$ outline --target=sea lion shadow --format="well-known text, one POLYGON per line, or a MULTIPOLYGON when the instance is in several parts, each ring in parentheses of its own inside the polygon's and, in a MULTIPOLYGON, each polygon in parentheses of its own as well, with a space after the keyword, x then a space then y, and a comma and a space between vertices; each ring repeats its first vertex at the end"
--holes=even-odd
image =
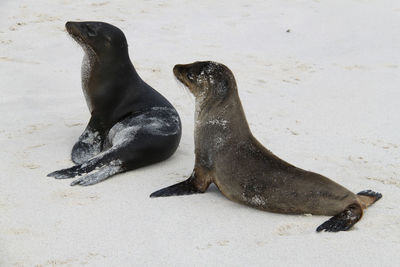
POLYGON ((207 188, 206 194, 211 194, 216 197, 223 199, 226 199, 226 197, 224 197, 222 193, 215 184, 211 184, 208 189, 207 188))

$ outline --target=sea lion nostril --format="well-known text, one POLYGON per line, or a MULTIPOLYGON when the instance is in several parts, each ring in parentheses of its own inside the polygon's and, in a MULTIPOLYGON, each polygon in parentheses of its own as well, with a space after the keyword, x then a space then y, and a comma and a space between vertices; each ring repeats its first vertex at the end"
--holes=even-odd
POLYGON ((69 21, 65 24, 65 27, 69 33, 71 31, 73 24, 73 22, 69 21))

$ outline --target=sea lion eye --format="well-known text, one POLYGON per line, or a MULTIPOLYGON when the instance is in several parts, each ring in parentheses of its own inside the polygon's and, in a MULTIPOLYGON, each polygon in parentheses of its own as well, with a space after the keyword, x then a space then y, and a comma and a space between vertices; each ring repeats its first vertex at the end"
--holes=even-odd
POLYGON ((194 77, 192 73, 190 72, 187 73, 187 78, 192 81, 194 80, 194 77))
POLYGON ((96 34, 96 33, 91 27, 87 26, 87 30, 88 36, 92 37, 97 35, 96 34))
POLYGON ((112 42, 112 38, 110 36, 106 35, 105 34, 105 38, 108 43, 111 43, 112 42))

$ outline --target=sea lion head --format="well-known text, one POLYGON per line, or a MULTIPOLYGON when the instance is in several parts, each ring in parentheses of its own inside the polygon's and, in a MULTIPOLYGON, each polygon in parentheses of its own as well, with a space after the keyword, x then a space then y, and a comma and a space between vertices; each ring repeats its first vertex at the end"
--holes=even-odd
POLYGON ((77 43, 81 45, 83 49, 87 52, 92 52, 99 56, 99 55, 110 54, 115 55, 119 53, 123 53, 127 52, 127 42, 125 36, 122 31, 118 28, 108 23, 91 21, 84 22, 67 22, 65 26, 68 33, 77 43))
POLYGON ((195 62, 191 64, 182 65, 180 64, 174 66, 173 71, 177 79, 185 85, 196 98, 215 100, 223 100, 236 91, 236 83, 233 74, 229 68, 222 64, 210 61, 206 61, 202 62, 195 62))

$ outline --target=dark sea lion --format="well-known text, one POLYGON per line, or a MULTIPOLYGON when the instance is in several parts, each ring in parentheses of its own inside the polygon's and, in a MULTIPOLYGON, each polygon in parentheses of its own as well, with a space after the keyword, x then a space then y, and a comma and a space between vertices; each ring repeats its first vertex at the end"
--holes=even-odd
POLYGON ((47 175, 59 179, 72 178, 78 175, 88 174, 74 181, 70 185, 91 185, 106 179, 112 175, 164 160, 171 156, 177 149, 181 136, 181 123, 178 113, 170 103, 160 94, 141 79, 137 73, 129 58, 127 41, 122 31, 115 26, 102 22, 66 22, 66 28, 68 32, 81 46, 85 53, 82 65, 82 87, 91 116, 89 123, 72 150, 72 160, 76 165, 70 168, 57 171, 47 175), (87 174, 95 170, 96 172, 87 174))
POLYGON ((335 216, 317 228, 317 232, 323 230, 336 232, 349 229, 360 219, 365 208, 380 199, 382 195, 369 190, 354 194, 342 186, 321 175, 298 168, 282 160, 273 154, 257 141, 250 131, 238 94, 236 82, 232 72, 224 65, 212 62, 197 62, 187 65, 176 65, 173 71, 178 80, 187 86, 196 99, 195 128, 195 165, 191 176, 185 181, 160 190, 153 193, 150 197, 157 197, 177 195, 184 195, 205 192, 211 183, 215 183, 224 196, 231 200, 267 211, 291 214, 310 214, 335 216))

